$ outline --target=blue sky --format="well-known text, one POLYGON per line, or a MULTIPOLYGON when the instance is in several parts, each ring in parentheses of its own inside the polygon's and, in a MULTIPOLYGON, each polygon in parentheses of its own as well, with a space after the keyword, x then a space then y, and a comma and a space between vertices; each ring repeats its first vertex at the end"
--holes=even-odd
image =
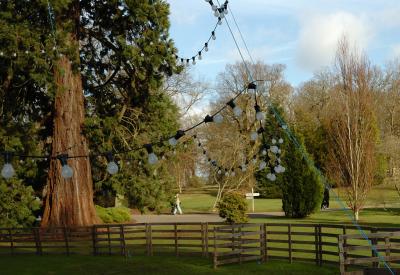
MULTIPOLYGON (((285 64, 287 68, 285 73, 288 81, 295 86, 311 78, 314 72, 326 66, 332 65, 338 39, 345 35, 351 43, 366 53, 373 63, 384 66, 387 62, 400 56, 400 0, 244 0, 230 0, 230 6, 254 59, 261 60, 269 64, 278 63, 285 64)), ((171 37, 175 42, 179 55, 191 57, 201 48, 215 25, 216 20, 209 4, 203 0, 167 0, 171 7, 170 14, 171 25, 170 32, 171 37)), ((218 73, 224 70, 225 65, 241 60, 225 21, 216 31, 217 40, 210 42, 209 50, 195 66, 194 71, 195 75, 207 81, 214 81, 218 73)), ((227 17, 236 37, 240 40, 239 34, 234 24, 231 13, 227 17)), ((241 42, 240 47, 247 60, 249 58, 241 42)))

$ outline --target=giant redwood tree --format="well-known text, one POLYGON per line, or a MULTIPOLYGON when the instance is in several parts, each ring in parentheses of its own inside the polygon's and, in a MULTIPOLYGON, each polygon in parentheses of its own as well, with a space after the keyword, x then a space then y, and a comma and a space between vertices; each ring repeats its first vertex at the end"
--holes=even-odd
POLYGON ((170 75, 178 71, 175 62, 173 45, 168 36, 169 23, 168 18, 168 5, 162 0, 112 0, 108 1, 86 0, 57 0, 25 1, 0 1, 0 66, 1 126, 6 131, 20 127, 29 128, 35 146, 22 143, 11 147, 15 150, 51 156, 48 163, 49 167, 45 192, 45 207, 42 226, 88 225, 98 222, 93 202, 93 183, 89 153, 89 146, 85 126, 88 117, 112 117, 122 118, 133 108, 139 108, 144 112, 153 92, 158 90, 165 75, 170 75), (74 173, 72 179, 64 179, 61 175, 61 164, 57 157, 61 154, 69 154, 68 163, 72 168, 74 173))

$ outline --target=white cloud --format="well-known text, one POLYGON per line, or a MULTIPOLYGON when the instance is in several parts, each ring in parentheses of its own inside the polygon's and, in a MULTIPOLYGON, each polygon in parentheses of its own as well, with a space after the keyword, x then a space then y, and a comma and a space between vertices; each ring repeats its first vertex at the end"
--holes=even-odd
POLYGON ((336 51, 339 40, 345 35, 351 47, 356 47, 361 50, 365 50, 372 36, 372 29, 368 27, 368 23, 366 19, 348 12, 337 12, 337 13, 322 15, 323 14, 309 16, 303 19, 299 35, 299 40, 297 58, 301 67, 312 71, 328 65, 332 64, 336 51))

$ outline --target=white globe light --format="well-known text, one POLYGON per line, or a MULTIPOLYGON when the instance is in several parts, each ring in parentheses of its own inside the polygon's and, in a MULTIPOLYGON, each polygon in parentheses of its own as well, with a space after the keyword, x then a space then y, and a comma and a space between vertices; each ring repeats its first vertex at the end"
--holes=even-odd
POLYGON ((158 162, 158 158, 157 157, 154 153, 150 153, 148 156, 148 160, 149 164, 153 165, 157 163, 158 162))
POLYGON ((255 158, 253 158, 252 162, 253 160, 253 164, 256 164, 257 163, 257 159, 255 158))
POLYGON ((261 161, 259 165, 259 169, 261 170, 265 169, 265 168, 267 165, 268 164, 264 161, 261 161))
POLYGON ((281 171, 281 166, 279 165, 274 167, 274 170, 276 173, 280 173, 281 171))
POLYGON ((224 10, 225 15, 226 14, 228 14, 228 9, 226 7, 224 10))
POLYGON ((64 179, 68 179, 72 178, 73 174, 73 170, 72 169, 69 165, 65 164, 67 165, 63 165, 62 168, 61 175, 64 179))
POLYGON ((220 13, 220 17, 221 19, 225 17, 224 13, 220 13))
POLYGON ((212 6, 212 10, 215 11, 217 10, 217 6, 213 4, 212 6))
POLYGON ((225 175, 226 177, 230 175, 229 174, 228 172, 225 172, 225 175))
POLYGON ((281 173, 284 173, 286 169, 285 167, 281 166, 281 173))
POLYGON ((278 142, 279 142, 281 145, 284 141, 281 137, 278 142))
POLYGON ((213 117, 213 121, 218 124, 222 123, 223 121, 223 116, 221 114, 217 114, 213 117))
POLYGON ((241 170, 242 172, 246 172, 247 168, 246 165, 242 165, 241 168, 241 170))
POLYGON ((242 114, 242 110, 239 106, 235 106, 233 109, 233 114, 234 112, 235 117, 240 117, 242 114))
POLYGON ((281 154, 281 149, 278 149, 278 152, 276 153, 281 154))
POLYGON ((271 182, 272 181, 275 181, 276 179, 276 175, 272 173, 270 177, 271 182))
POLYGON ((231 176, 235 176, 236 174, 233 170, 231 173, 231 176))
POLYGON ((288 128, 287 125, 282 125, 282 129, 286 129, 285 130, 288 128))
POLYGON ((175 137, 173 137, 168 140, 168 141, 171 146, 176 146, 178 141, 177 140, 175 137))
POLYGON ((5 163, 1 171, 1 174, 3 178, 8 179, 14 176, 15 172, 15 171, 13 167, 10 163, 5 163))
POLYGON ((277 141, 275 141, 277 140, 273 138, 272 140, 272 144, 276 144, 277 141))
POLYGON ((279 158, 277 158, 277 162, 280 163, 281 163, 281 159, 279 158))
POLYGON ((264 149, 263 148, 262 155, 266 156, 264 155, 267 155, 267 151, 264 149))
POLYGON ((107 166, 107 172, 112 175, 116 174, 118 172, 119 168, 117 164, 113 161, 112 161, 108 163, 107 166))
POLYGON ((220 174, 223 172, 220 170, 219 169, 217 173, 220 174))
POLYGON ((219 17, 219 12, 216 10, 214 13, 215 18, 216 17, 219 17))
POLYGON ((262 112, 260 111, 256 113, 256 119, 259 121, 263 121, 265 118, 265 114, 262 112))
POLYGON ((275 154, 278 153, 279 148, 276 146, 271 146, 270 151, 275 154))
POLYGON ((256 141, 258 138, 258 133, 256 132, 252 132, 250 136, 251 141, 256 141))

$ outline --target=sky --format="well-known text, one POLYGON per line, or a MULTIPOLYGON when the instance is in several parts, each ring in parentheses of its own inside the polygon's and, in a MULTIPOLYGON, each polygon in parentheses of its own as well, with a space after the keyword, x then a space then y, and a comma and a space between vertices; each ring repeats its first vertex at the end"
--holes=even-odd
MULTIPOLYGON (((344 34, 352 45, 367 54, 373 64, 384 66, 389 61, 400 57, 400 0, 242 0, 230 0, 229 5, 247 45, 253 60, 260 60, 268 64, 280 63, 286 65, 285 77, 294 86, 298 86, 311 78, 315 72, 333 64, 338 41, 344 34)), ((217 21, 209 4, 203 0, 166 0, 170 5, 170 36, 175 42, 179 56, 191 57, 201 49, 208 38, 217 21)), ((226 65, 241 60, 240 55, 225 21, 216 30, 216 40, 210 40, 209 51, 203 54, 203 59, 197 62, 193 69, 194 76, 210 82, 214 82, 219 72, 223 71, 226 65)), ((230 12, 227 16, 228 21, 245 59, 249 61, 249 56, 246 51, 230 12)))

